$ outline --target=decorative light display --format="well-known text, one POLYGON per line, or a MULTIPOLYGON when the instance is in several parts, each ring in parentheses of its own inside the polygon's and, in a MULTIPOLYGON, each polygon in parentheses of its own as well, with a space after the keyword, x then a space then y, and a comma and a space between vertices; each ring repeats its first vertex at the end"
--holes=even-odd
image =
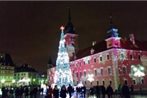
POLYGON ((5 83, 5 79, 3 79, 2 78, 1 83, 5 83))
POLYGON ((56 62, 56 68, 54 80, 54 83, 60 87, 63 85, 68 86, 69 84, 73 85, 73 80, 71 71, 69 63, 69 57, 67 51, 67 49, 65 45, 64 32, 63 33, 64 29, 64 28, 63 26, 59 29, 61 29, 61 35, 60 39, 59 46, 58 54, 56 62))
POLYGON ((21 85, 29 85, 29 84, 31 80, 32 79, 28 78, 24 77, 24 78, 18 81, 17 83, 21 85))
POLYGON ((131 71, 130 75, 133 79, 137 78, 139 83, 141 82, 141 78, 145 76, 144 69, 144 67, 142 65, 138 64, 137 66, 133 65, 131 65, 131 71))
POLYGON ((87 79, 87 80, 91 82, 94 81, 94 75, 92 74, 88 74, 87 79))

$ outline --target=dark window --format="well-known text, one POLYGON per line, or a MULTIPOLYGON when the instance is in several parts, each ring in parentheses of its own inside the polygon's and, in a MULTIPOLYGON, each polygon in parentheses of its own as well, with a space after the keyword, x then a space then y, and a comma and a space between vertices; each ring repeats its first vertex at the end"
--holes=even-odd
POLYGON ((100 61, 102 61, 102 57, 100 57, 100 61))
POLYGON ((136 82, 137 81, 133 80, 133 84, 136 84, 136 82))
POLYGON ((144 79, 143 80, 142 78, 141 83, 144 84, 144 79))
POLYGON ((107 55, 107 59, 108 61, 110 57, 108 56, 110 55, 107 55))
POLYGON ((97 70, 95 70, 95 77, 97 74, 97 70))
POLYGON ((132 56, 131 54, 130 57, 131 61, 133 57, 132 56))
POLYGON ((103 69, 101 69, 101 75, 103 75, 103 69))
POLYGON ((99 84, 99 81, 97 81, 97 84, 99 84))
POLYGON ((88 64, 90 64, 90 60, 88 60, 88 64))
POLYGON ((76 74, 77 78, 78 76, 78 71, 76 74))
POLYGON ((126 74, 126 67, 123 67, 123 74, 126 74))
POLYGON ((82 76, 82 72, 80 72, 80 78, 82 76))
POLYGON ((108 73, 110 76, 111 72, 111 68, 108 68, 108 73))
POLYGON ((112 83, 111 79, 110 81, 109 81, 111 85, 112 83))
POLYGON ((96 62, 96 58, 94 58, 94 62, 96 62))
POLYGON ((86 76, 86 72, 84 70, 84 76, 86 76))
POLYGON ((140 59, 140 54, 138 57, 139 61, 140 59))
POLYGON ((103 84, 105 84, 105 81, 102 81, 103 84))

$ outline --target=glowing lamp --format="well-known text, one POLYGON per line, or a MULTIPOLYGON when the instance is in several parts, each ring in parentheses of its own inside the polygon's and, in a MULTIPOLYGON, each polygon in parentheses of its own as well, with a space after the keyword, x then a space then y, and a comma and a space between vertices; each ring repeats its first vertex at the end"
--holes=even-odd
POLYGON ((5 83, 5 79, 3 79, 2 78, 1 83, 5 83))
POLYGON ((13 83, 17 82, 13 79, 12 82, 13 83))

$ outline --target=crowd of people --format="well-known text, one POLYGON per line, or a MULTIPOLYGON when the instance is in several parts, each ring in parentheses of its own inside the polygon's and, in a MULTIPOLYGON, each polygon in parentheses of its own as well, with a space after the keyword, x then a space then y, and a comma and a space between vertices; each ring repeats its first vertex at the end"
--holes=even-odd
POLYGON ((49 87, 46 94, 46 98, 67 98, 67 93, 69 96, 69 98, 88 98, 88 96, 96 96, 96 98, 106 98, 107 95, 107 98, 114 98, 113 96, 117 94, 117 96, 118 94, 120 98, 130 98, 130 92, 133 91, 133 87, 131 86, 130 88, 127 84, 127 81, 125 81, 123 85, 121 87, 119 86, 118 90, 116 90, 114 91, 111 85, 111 81, 110 83, 106 88, 104 82, 103 85, 100 86, 99 84, 96 86, 91 87, 90 89, 86 89, 86 87, 84 86, 80 87, 76 87, 75 90, 70 84, 67 88, 64 84, 61 88, 61 89, 60 91, 57 87, 57 86, 56 84, 53 90, 51 87, 50 85, 49 87))
POLYGON ((2 90, 2 98, 37 98, 37 93, 41 93, 42 91, 42 89, 37 86, 29 87, 31 86, 21 86, 19 87, 2 87, 1 92, 2 90))
MULTIPOLYGON (((120 85, 117 91, 114 91, 111 85, 111 81, 110 84, 106 87, 105 88, 105 84, 101 85, 97 84, 97 86, 92 86, 91 88, 87 89, 84 85, 80 87, 76 87, 76 88, 72 86, 69 83, 69 86, 67 87, 64 85, 63 85, 60 90, 57 85, 53 86, 55 87, 53 88, 49 85, 46 90, 45 98, 67 98, 67 94, 69 98, 88 98, 88 96, 96 96, 96 98, 106 98, 107 95, 107 98, 114 98, 113 96, 116 94, 120 95, 120 98, 130 98, 130 91, 133 91, 133 87, 131 85, 131 90, 130 88, 127 84, 126 80, 125 82, 121 87, 120 85)), ((37 98, 37 94, 43 94, 43 88, 38 87, 34 86, 36 87, 23 86, 25 87, 20 86, 22 87, 10 88, 3 87, 2 90, 2 98, 37 98), (22 97, 23 96, 25 97, 22 97)))

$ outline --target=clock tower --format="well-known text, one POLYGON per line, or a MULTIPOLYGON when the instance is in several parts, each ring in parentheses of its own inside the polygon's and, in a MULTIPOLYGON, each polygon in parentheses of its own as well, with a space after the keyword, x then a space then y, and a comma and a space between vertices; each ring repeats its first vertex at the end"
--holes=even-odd
POLYGON ((107 45, 108 50, 110 48, 117 48, 121 47, 120 42, 121 37, 117 36, 119 35, 118 30, 118 29, 112 22, 112 16, 110 16, 110 25, 107 31, 107 39, 105 40, 107 45))

